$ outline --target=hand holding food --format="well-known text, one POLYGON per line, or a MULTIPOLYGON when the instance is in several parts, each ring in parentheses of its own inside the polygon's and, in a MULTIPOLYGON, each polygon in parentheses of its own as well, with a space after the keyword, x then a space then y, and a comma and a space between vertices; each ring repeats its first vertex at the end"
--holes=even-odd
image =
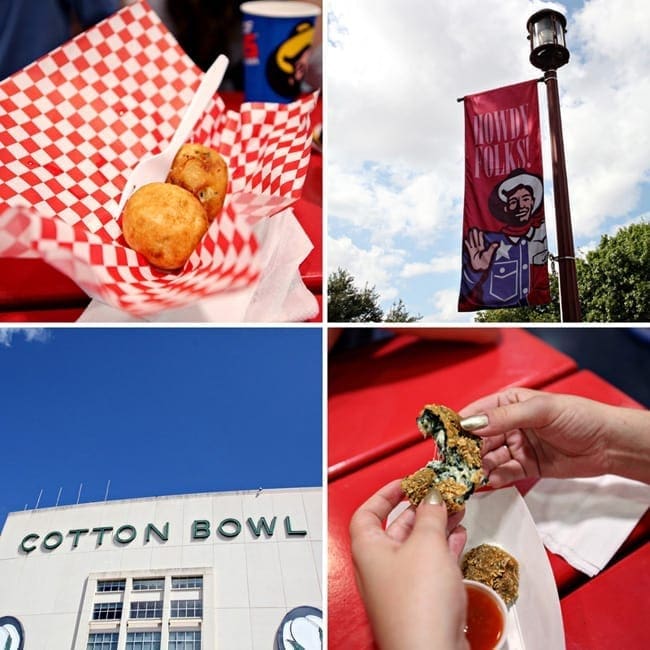
POLYGON ((585 477, 611 473, 650 483, 650 413, 645 410, 616 407, 572 395, 560 395, 522 388, 513 388, 480 399, 462 410, 464 416, 483 415, 483 425, 476 430, 484 438, 482 448, 483 466, 489 477, 490 485, 496 488, 527 477, 585 477))
POLYGON ((417 506, 423 497, 431 487, 437 487, 450 513, 462 510, 466 501, 476 488, 486 482, 482 469, 481 458, 481 438, 461 428, 459 415, 447 407, 432 404, 425 406, 417 419, 418 428, 425 437, 431 437, 435 441, 439 457, 431 461, 425 467, 402 480, 402 488, 412 504, 417 506))
POLYGON ((461 515, 456 515, 448 519, 446 508, 430 504, 425 497, 417 509, 409 508, 384 530, 383 523, 390 512, 403 498, 400 481, 396 480, 383 487, 357 510, 350 523, 352 555, 357 583, 369 617, 377 644, 384 650, 428 650, 432 648, 467 649, 464 631, 466 597, 457 560, 465 541, 465 530, 455 526, 461 515), (453 528, 448 538, 448 528, 453 528))

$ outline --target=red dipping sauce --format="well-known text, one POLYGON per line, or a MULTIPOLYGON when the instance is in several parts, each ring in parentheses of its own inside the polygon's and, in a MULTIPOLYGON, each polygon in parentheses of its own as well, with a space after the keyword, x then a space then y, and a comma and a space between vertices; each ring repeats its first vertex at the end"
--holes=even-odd
POLYGON ((465 631, 471 650, 492 650, 497 647, 504 633, 505 621, 501 609, 493 596, 477 586, 465 583, 465 587, 468 599, 467 606, 467 623, 465 631))

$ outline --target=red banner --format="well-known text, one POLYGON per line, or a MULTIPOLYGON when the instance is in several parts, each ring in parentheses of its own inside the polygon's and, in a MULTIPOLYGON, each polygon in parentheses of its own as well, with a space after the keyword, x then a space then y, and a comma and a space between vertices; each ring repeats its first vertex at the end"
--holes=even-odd
POLYGON ((462 277, 458 311, 537 305, 550 303, 547 263, 548 255, 543 203, 543 178, 537 81, 534 80, 465 97, 465 181, 462 277))

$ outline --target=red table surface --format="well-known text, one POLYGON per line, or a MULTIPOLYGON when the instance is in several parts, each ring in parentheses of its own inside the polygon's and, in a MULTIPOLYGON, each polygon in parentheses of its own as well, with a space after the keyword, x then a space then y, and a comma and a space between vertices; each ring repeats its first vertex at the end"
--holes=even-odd
POLYGON ((648 623, 650 583, 650 544, 646 544, 562 600, 561 605, 564 622, 567 650, 589 650, 614 649, 638 650, 650 648, 650 627, 648 623))
MULTIPOLYGON (((0 258, 0 322, 51 322, 76 320, 91 299, 69 278, 39 259, 0 258)), ((322 291, 322 155, 313 149, 301 199, 293 207, 297 219, 315 247, 300 266, 300 272, 308 289, 316 294, 322 291)), ((229 92, 221 95, 228 109, 238 110, 243 97, 242 93, 229 92)), ((322 120, 322 103, 320 99, 312 115, 313 125, 322 120)), ((322 321, 322 309, 315 320, 322 321)))
POLYGON ((328 414, 329 476, 335 478, 395 451, 417 442, 422 438, 415 425, 415 419, 423 405, 434 402, 459 409, 477 398, 512 385, 538 387, 557 379, 576 369, 575 362, 536 337, 520 329, 504 328, 499 344, 483 345, 426 341, 413 336, 399 336, 390 341, 367 345, 353 351, 334 354, 330 357, 328 414))
MULTIPOLYGON (((350 647, 350 643, 360 650, 374 648, 368 621, 356 588, 351 560, 348 529, 350 518, 357 507, 379 488, 391 480, 410 473, 431 458, 433 449, 432 441, 422 441, 390 455, 373 461, 351 473, 331 481, 328 490, 328 525, 329 535, 328 550, 329 562, 328 613, 329 647, 335 650, 350 647)), ((575 394, 622 406, 636 407, 640 404, 589 371, 579 371, 544 386, 545 390, 575 394)), ((559 593, 563 595, 589 579, 558 556, 548 553, 549 558, 559 593)), ((650 539, 650 517, 647 512, 611 563, 628 560, 625 556, 650 539)), ((523 494, 535 483, 534 479, 519 483, 518 487, 523 494)), ((627 599, 620 583, 617 593, 627 599)), ((329 417, 330 434, 336 423, 329 417)), ((570 626, 567 631, 568 640, 575 631, 570 626)), ((587 586, 599 580, 598 576, 588 581, 587 586)), ((614 648, 631 646, 591 646, 593 647, 614 648)), ((347 408, 355 410, 351 402, 347 408)), ((383 412, 386 402, 381 402, 383 412)), ((642 619, 636 618, 637 626, 642 619)))

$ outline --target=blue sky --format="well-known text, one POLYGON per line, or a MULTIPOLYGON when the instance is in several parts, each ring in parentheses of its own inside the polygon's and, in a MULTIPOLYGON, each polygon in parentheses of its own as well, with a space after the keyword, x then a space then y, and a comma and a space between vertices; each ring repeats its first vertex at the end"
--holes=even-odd
POLYGON ((75 503, 82 482, 81 502, 103 501, 108 479, 110 483, 109 499, 214 491, 322 485, 322 363, 321 330, 312 328, 264 329, 165 328, 51 329, 43 330, 0 330, 0 368, 3 376, 0 415, 3 467, 0 477, 0 528, 9 512, 34 507, 42 488, 41 507, 53 506, 62 487, 61 505, 75 503))
MULTIPOLYGON (((464 176, 463 106, 455 98, 542 76, 529 62, 529 44, 526 37, 526 20, 540 8, 551 7, 567 15, 567 41, 572 60, 558 72, 574 240, 578 256, 596 247, 602 236, 629 224, 650 221, 650 131, 646 107, 650 104, 650 50, 646 25, 650 23, 650 3, 645 0, 571 0, 557 3, 540 0, 409 0, 408 7, 390 0, 332 0, 328 3, 327 92, 327 156, 328 272, 342 266, 354 275, 360 288, 367 283, 377 288, 384 310, 401 297, 411 313, 419 313, 427 322, 472 322, 474 314, 459 314, 456 309, 460 279, 461 242, 464 176)), ((557 255, 557 247, 545 87, 539 86, 545 188, 545 210, 550 252, 557 255)))

